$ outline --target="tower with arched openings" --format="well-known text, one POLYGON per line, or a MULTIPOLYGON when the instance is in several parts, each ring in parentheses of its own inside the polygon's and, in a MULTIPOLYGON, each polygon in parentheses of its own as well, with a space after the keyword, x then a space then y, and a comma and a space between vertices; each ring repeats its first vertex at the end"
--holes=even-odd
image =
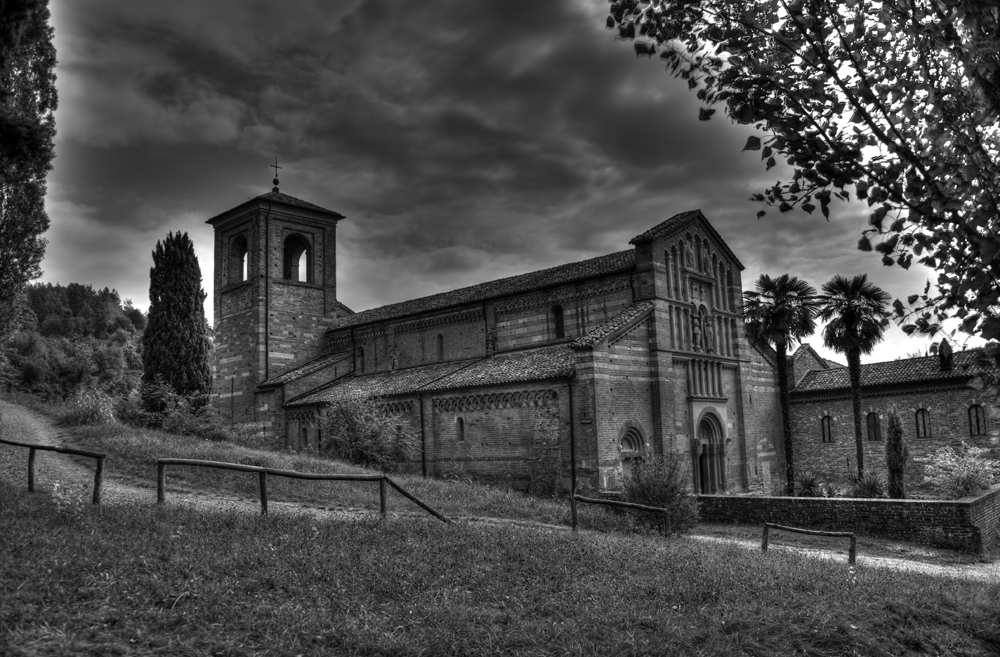
POLYGON ((274 190, 249 200, 206 221, 214 228, 215 273, 214 280, 215 354, 213 381, 214 400, 219 412, 237 422, 269 420, 270 412, 282 401, 275 399, 275 388, 266 384, 286 371, 322 353, 324 331, 332 326, 337 317, 352 312, 338 302, 336 275, 336 230, 341 214, 279 192, 276 178, 274 190))

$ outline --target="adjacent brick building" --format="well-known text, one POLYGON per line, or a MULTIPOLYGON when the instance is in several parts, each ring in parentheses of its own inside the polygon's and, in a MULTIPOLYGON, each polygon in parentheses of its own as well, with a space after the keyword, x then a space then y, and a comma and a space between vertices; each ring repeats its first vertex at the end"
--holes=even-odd
POLYGON ((781 489, 781 433, 774 359, 745 343, 740 316, 743 266, 699 210, 677 214, 633 239, 625 251, 355 313, 337 301, 336 226, 342 216, 275 190, 208 220, 215 230, 216 402, 219 411, 237 422, 260 422, 278 445, 296 450, 323 441, 320 417, 325 406, 344 395, 375 395, 419 432, 421 446, 407 466, 428 475, 466 475, 539 493, 569 487, 575 475, 581 488, 615 491, 636 458, 673 451, 688 462, 694 490, 705 493, 752 489, 767 492, 781 489))
MULTIPOLYGON (((954 446, 964 441, 967 445, 989 449, 1000 458, 1000 427, 991 413, 991 399, 981 380, 982 375, 992 372, 994 366, 982 360, 981 349, 951 353, 946 347, 940 355, 861 365, 865 470, 885 472, 885 440, 890 409, 895 408, 900 417, 911 460, 906 471, 906 483, 911 487, 919 485, 924 477, 921 460, 930 456, 940 447, 954 446)), ((796 472, 812 473, 827 481, 840 481, 856 470, 856 447, 848 369, 819 359, 808 345, 803 345, 793 356, 792 427, 796 472)))

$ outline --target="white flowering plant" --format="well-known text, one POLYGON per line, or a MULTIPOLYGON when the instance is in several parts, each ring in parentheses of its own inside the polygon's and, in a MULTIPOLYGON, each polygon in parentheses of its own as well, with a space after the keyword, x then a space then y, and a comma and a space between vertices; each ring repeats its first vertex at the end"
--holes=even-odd
POLYGON ((925 459, 924 481, 931 484, 939 493, 948 498, 958 498, 976 494, 988 488, 1000 479, 1000 465, 994 460, 987 457, 989 449, 970 447, 963 441, 959 447, 946 447, 936 450, 933 456, 925 459))

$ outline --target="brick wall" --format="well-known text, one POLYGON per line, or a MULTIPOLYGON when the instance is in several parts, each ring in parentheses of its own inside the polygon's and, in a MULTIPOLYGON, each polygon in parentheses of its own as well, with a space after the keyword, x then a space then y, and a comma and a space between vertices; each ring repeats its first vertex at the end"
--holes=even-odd
POLYGON ((563 452, 569 452, 569 386, 563 382, 536 382, 527 384, 491 387, 485 396, 482 390, 455 390, 424 396, 424 407, 427 471, 429 475, 469 477, 538 494, 550 494, 558 488, 563 475, 563 452), (527 393, 512 400, 506 393, 527 393))
POLYGON ((754 524, 772 522, 794 527, 839 531, 851 531, 864 535, 911 541, 934 546, 974 551, 990 550, 1000 546, 1000 484, 978 498, 952 501, 773 497, 698 496, 699 516, 702 522, 754 524))
MULTIPOLYGON (((866 469, 885 473, 885 443, 888 427, 888 411, 895 404, 901 418, 905 441, 911 458, 907 463, 906 484, 912 487, 922 482, 924 466, 914 459, 930 457, 936 450, 963 440, 969 445, 991 449, 1000 456, 1000 428, 996 419, 991 417, 989 396, 969 387, 927 390, 912 389, 862 397, 862 433, 866 469), (973 404, 981 405, 985 410, 987 433, 980 436, 969 436, 968 407, 973 404), (929 412, 931 436, 926 438, 916 438, 916 410, 922 408, 929 412), (867 416, 871 412, 879 416, 880 440, 868 440, 867 416)), ((856 470, 856 448, 851 399, 844 394, 823 399, 792 399, 792 419, 796 472, 810 472, 827 481, 841 481, 856 470), (822 443, 821 420, 825 416, 831 417, 832 443, 822 443)))

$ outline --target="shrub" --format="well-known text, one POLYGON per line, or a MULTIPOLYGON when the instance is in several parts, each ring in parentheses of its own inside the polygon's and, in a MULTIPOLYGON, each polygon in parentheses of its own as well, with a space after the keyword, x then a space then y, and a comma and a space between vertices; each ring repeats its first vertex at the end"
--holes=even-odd
POLYGON ((858 498, 887 498, 885 479, 881 474, 868 471, 861 478, 856 475, 852 475, 849 480, 849 487, 847 493, 847 497, 858 498))
POLYGON ((908 449, 903 439, 902 423, 894 407, 889 413, 886 446, 886 459, 888 478, 888 497, 895 499, 905 499, 904 483, 905 465, 908 458, 908 449))
MULTIPOLYGON (((634 461, 631 474, 623 477, 623 490, 625 501, 668 509, 672 531, 683 531, 692 528, 698 521, 697 503, 691 493, 686 469, 676 455, 658 456, 647 459, 634 461)), ((656 524, 661 522, 660 518, 648 518, 656 524)), ((648 517, 652 515, 648 512, 641 512, 648 517)))
POLYGON ((400 462, 406 460, 410 450, 417 442, 415 431, 407 419, 387 413, 379 397, 367 398, 353 396, 331 401, 321 421, 324 439, 319 451, 323 454, 359 465, 387 472, 394 471, 400 462))
POLYGON ((87 389, 79 392, 73 400, 66 405, 66 409, 60 414, 59 419, 60 424, 72 426, 104 424, 110 424, 116 422, 115 411, 115 402, 110 396, 100 390, 92 389, 87 389))
POLYGON ((925 460, 925 474, 924 481, 931 484, 939 494, 947 498, 957 498, 973 495, 990 487, 1000 475, 997 464, 990 459, 984 457, 989 451, 983 448, 970 447, 963 441, 958 448, 946 447, 937 450, 934 455, 925 460))
POLYGON ((821 497, 823 492, 821 483, 818 477, 809 473, 804 473, 800 475, 795 483, 795 494, 799 497, 821 497))

